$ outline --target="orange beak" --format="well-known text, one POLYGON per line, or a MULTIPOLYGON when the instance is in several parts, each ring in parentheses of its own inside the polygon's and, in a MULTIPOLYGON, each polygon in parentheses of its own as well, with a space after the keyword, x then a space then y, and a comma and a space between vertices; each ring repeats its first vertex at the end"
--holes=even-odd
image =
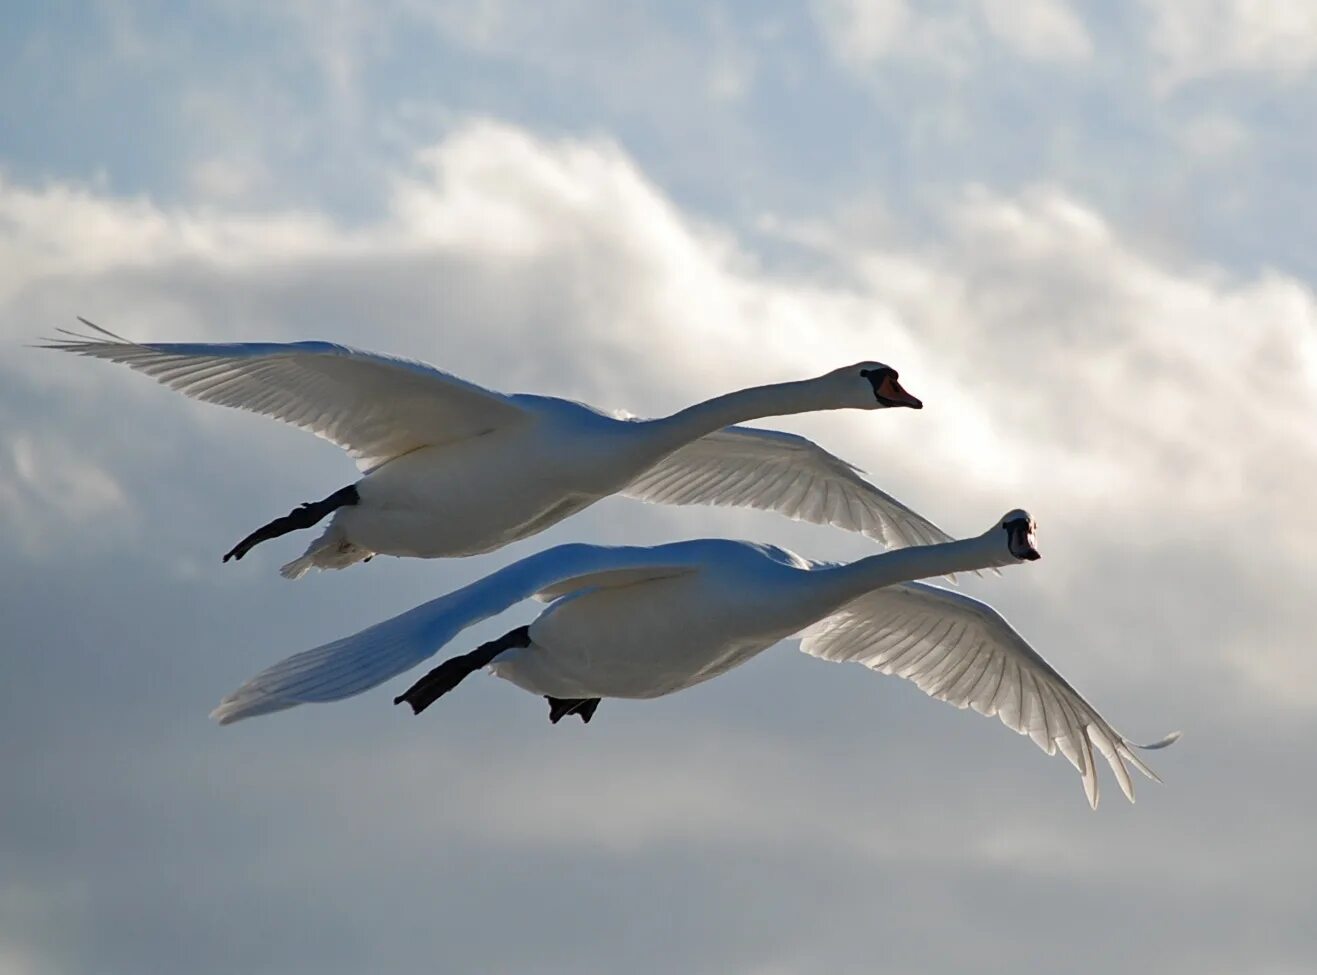
POLYGON ((881 382, 878 391, 880 396, 895 405, 918 409, 922 409, 923 404, 920 400, 907 392, 896 379, 886 375, 881 382))

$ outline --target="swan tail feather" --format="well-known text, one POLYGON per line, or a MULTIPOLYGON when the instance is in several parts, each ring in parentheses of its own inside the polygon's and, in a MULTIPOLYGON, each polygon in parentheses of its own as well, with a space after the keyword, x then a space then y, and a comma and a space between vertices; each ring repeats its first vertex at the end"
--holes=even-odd
POLYGON ((317 539, 310 544, 304 554, 281 567, 280 575, 289 580, 299 579, 313 568, 324 570, 342 569, 372 557, 375 553, 370 550, 348 542, 341 534, 336 525, 332 524, 317 539))
POLYGON ((286 579, 293 580, 299 579, 316 566, 313 555, 305 554, 281 566, 279 571, 281 576, 286 579))

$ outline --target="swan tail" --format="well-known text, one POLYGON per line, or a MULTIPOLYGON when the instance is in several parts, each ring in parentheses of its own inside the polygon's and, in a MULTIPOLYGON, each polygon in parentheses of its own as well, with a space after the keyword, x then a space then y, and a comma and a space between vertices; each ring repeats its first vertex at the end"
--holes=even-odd
POLYGON ((427 604, 349 636, 291 656, 264 670, 222 699, 210 716, 221 725, 307 703, 334 701, 356 695, 414 667, 433 653, 436 645, 432 607, 427 604))
POLYGON ((376 553, 346 540, 337 525, 332 525, 310 544, 304 554, 281 567, 280 575, 287 579, 297 580, 314 568, 323 570, 342 569, 370 558, 376 553))

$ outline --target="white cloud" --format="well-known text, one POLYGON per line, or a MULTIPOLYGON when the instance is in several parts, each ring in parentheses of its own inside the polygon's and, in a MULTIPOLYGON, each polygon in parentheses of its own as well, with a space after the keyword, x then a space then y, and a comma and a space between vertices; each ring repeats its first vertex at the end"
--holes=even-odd
POLYGON ((1082 21, 1064 0, 980 0, 981 11, 991 32, 1022 57, 1043 61, 1084 61, 1092 55, 1093 46, 1082 21))
POLYGON ((1079 62, 1090 58, 1093 47, 1084 24, 1064 0, 963 0, 934 11, 909 5, 905 0, 818 0, 813 10, 824 37, 836 57, 851 70, 862 71, 887 60, 900 60, 935 67, 952 74, 965 74, 982 60, 987 46, 995 42, 1024 60, 1051 62, 1079 62))
POLYGON ((45 556, 66 544, 73 534, 103 540, 120 535, 109 527, 125 515, 127 506, 123 490, 112 474, 77 452, 62 440, 45 440, 13 431, 0 458, 0 516, 7 538, 30 557, 45 556))
POLYGON ((746 97, 752 89, 754 81, 754 67, 750 58, 743 54, 729 54, 720 55, 710 66, 707 84, 710 97, 722 102, 736 102, 746 97))
MULTIPOLYGON (((0 187, 0 217, 8 228, 0 249, 16 257, 0 280, 0 294, 23 295, 23 307, 49 308, 48 289, 67 291, 70 273, 86 283, 87 304, 133 267, 138 309, 106 320, 138 336, 163 317, 220 335, 212 316, 174 286, 172 269, 184 262, 241 290, 276 277, 324 276, 368 282, 392 264, 394 309, 364 342, 425 355, 437 322, 451 334, 442 364, 508 388, 521 384, 651 413, 745 383, 818 373, 847 361, 878 357, 897 364, 932 407, 916 418, 834 415, 787 422, 819 437, 956 531, 969 531, 1016 502, 1054 509, 1066 531, 1097 541, 1090 524, 1120 522, 1134 547, 1171 547, 1211 525, 1226 532, 1231 558, 1222 572, 1263 572, 1268 564, 1299 572, 1307 551, 1300 540, 1317 529, 1302 486, 1317 475, 1317 446, 1306 432, 1317 401, 1317 304, 1304 284, 1275 273, 1234 281, 1215 268, 1167 267, 1131 249, 1101 216, 1060 190, 1041 188, 1011 197, 972 189, 947 208, 943 239, 933 246, 859 244, 832 230, 832 280, 768 274, 730 234, 681 214, 607 139, 545 141, 506 125, 477 121, 420 156, 416 171, 394 178, 390 216, 374 226, 348 231, 315 214, 244 216, 106 199, 79 189, 0 187), (457 325, 433 304, 432 272, 457 261, 469 317, 457 325), (1243 509, 1249 511, 1249 547, 1227 531, 1243 509), (518 349, 511 360, 490 366, 494 348, 518 349), (886 447, 866 446, 879 429, 886 447)), ((114 475, 71 467, 77 446, 52 444, 24 455, 49 478, 83 487, 68 494, 75 511, 118 503, 114 475)), ((1294 633, 1245 658, 1223 637, 1215 659, 1238 666, 1240 677, 1272 688, 1308 665, 1303 635, 1294 633)), ((45 360, 39 369, 71 375, 89 364, 45 360)), ((1290 683, 1295 704, 1313 701, 1302 683, 1290 683)), ((273 323, 284 313, 269 305, 256 318, 273 323)))
POLYGON ((0 298, 8 297, 32 283, 62 275, 95 275, 109 270, 156 267, 180 260, 195 260, 222 265, 262 263, 276 256, 295 261, 310 252, 325 253, 338 248, 340 238, 329 236, 330 221, 317 215, 292 213, 258 215, 183 208, 164 209, 144 198, 126 200, 103 196, 77 184, 55 183, 38 190, 0 180, 0 298))
POLYGON ((188 180, 196 197, 221 201, 240 200, 269 185, 270 175, 264 163, 260 159, 214 156, 197 162, 190 170, 188 180))
MULTIPOLYGON (((1092 818, 1068 767, 975 715, 960 715, 867 673, 803 661, 829 714, 800 706, 795 674, 765 662, 653 709, 672 723, 716 713, 718 721, 668 736, 621 704, 573 737, 518 739, 474 688, 444 714, 444 747, 431 750, 429 725, 370 723, 387 696, 187 739, 163 783, 279 838, 237 857, 297 880, 298 903, 334 886, 314 882, 375 869, 392 885, 415 865, 446 876, 455 848, 613 867, 676 851, 743 870, 781 843, 781 871, 882 868, 917 886, 944 869, 987 888, 1004 881, 1101 896, 1147 911, 1173 893, 1200 918, 1259 895, 1270 905, 1299 903, 1311 860, 1291 853, 1309 788, 1266 751, 1267 739, 1302 740, 1317 716, 1306 594, 1317 449, 1310 421, 1317 403, 1317 303, 1306 284, 1274 271, 1245 277, 1146 255, 1086 202, 1055 186, 1008 194, 967 187, 927 235, 863 234, 842 220, 806 228, 815 270, 770 268, 731 231, 685 213, 610 139, 547 139, 504 123, 470 122, 390 179, 385 216, 351 228, 319 213, 252 213, 124 200, 70 185, 0 188, 0 319, 9 338, 29 341, 76 309, 136 338, 333 338, 426 358, 477 381, 656 413, 742 384, 801 376, 873 356, 893 362, 929 409, 900 415, 840 414, 783 421, 874 472, 875 479, 958 532, 977 531, 1002 510, 1023 503, 1042 519, 1045 561, 973 587, 996 603, 1123 728, 1152 735, 1184 722, 1186 743, 1155 758, 1170 784, 1132 811, 1110 801, 1092 818), (1242 817, 1266 823, 1268 856, 1283 844, 1288 859, 1269 866, 1235 838, 1242 817), (1178 826, 1188 814, 1211 825, 1210 861, 1178 826), (801 745, 775 741, 777 722, 794 721, 801 745), (261 781, 225 777, 264 760, 261 781)), ((75 549, 87 562, 60 577, 66 591, 92 594, 110 562, 82 537, 98 518, 152 527, 140 545, 170 552, 172 529, 222 551, 228 524, 282 512, 316 484, 347 476, 351 465, 325 446, 257 419, 186 403, 123 369, 29 350, 0 361, 0 442, 10 445, 0 482, 22 491, 21 519, 39 527, 42 547, 75 549), (30 489, 35 482, 65 486, 53 498, 30 489)), ((151 564, 139 584, 151 627, 118 604, 138 581, 113 579, 115 670, 82 697, 72 671, 102 659, 100 644, 0 660, 85 703, 111 731, 134 719, 153 734, 184 712, 198 717, 232 677, 490 567, 488 563, 378 564, 290 588, 256 577, 257 557, 239 570, 207 562, 198 583, 151 564), (177 667, 175 640, 220 650, 177 667)), ((870 550, 854 538, 720 512, 659 512, 624 503, 568 521, 553 539, 745 529, 822 556, 870 550)), ((67 714, 33 710, 25 693, 1 711, 71 735, 81 756, 92 719, 69 730, 67 714)), ((14 629, 42 635, 57 627, 35 586, 14 629)), ((118 812, 144 813, 159 793, 132 785, 118 812)), ((539 707, 501 685, 510 709, 539 707)), ((169 831, 145 827, 153 853, 169 831)), ((196 853, 190 830, 173 840, 196 853)))
POLYGON ((1174 87, 1196 79, 1234 73, 1270 76, 1281 81, 1292 81, 1312 70, 1317 63, 1317 8, 1307 0, 1272 0, 1262 3, 1245 0, 1185 0, 1175 3, 1142 0, 1146 16, 1150 19, 1150 46, 1160 65, 1160 81, 1163 86, 1174 87))
POLYGON ((1191 119, 1180 128, 1178 137, 1185 150, 1198 160, 1204 160, 1226 166, 1248 148, 1251 136, 1248 127, 1237 118, 1222 113, 1208 113, 1191 119))
POLYGON ((815 13, 826 38, 842 61, 853 68, 862 68, 896 53, 905 40, 913 19, 905 0, 820 0, 815 6, 815 13))

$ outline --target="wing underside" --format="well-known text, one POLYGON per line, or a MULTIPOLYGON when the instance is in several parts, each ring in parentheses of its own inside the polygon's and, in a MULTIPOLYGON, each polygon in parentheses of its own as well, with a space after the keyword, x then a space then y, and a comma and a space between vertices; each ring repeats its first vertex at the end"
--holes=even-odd
POLYGON ((391 357, 324 342, 222 344, 186 343, 139 344, 119 337, 83 320, 96 334, 65 333, 65 338, 50 341, 46 347, 121 363, 197 400, 265 415, 305 430, 345 448, 364 472, 418 448, 455 442, 526 420, 527 414, 508 397, 462 380, 421 362, 391 357))
POLYGON ((1150 745, 1137 745, 1120 734, 1040 655, 994 609, 971 597, 924 583, 912 582, 880 589, 859 598, 803 635, 802 650, 825 660, 857 662, 876 671, 912 681, 928 695, 961 708, 972 708, 1029 737, 1049 756, 1060 751, 1081 774, 1086 797, 1096 809, 1099 793, 1093 747, 1105 758, 1124 794, 1133 802, 1133 786, 1126 763, 1156 781, 1157 777, 1132 749, 1163 747, 1178 738, 1177 734, 1150 745))
POLYGON ((701 438, 681 448, 637 478, 622 492, 629 496, 656 503, 730 505, 776 511, 789 517, 857 532, 896 547, 937 543, 951 540, 944 531, 862 477, 858 470, 808 439, 788 433, 744 427, 729 427, 701 438))

